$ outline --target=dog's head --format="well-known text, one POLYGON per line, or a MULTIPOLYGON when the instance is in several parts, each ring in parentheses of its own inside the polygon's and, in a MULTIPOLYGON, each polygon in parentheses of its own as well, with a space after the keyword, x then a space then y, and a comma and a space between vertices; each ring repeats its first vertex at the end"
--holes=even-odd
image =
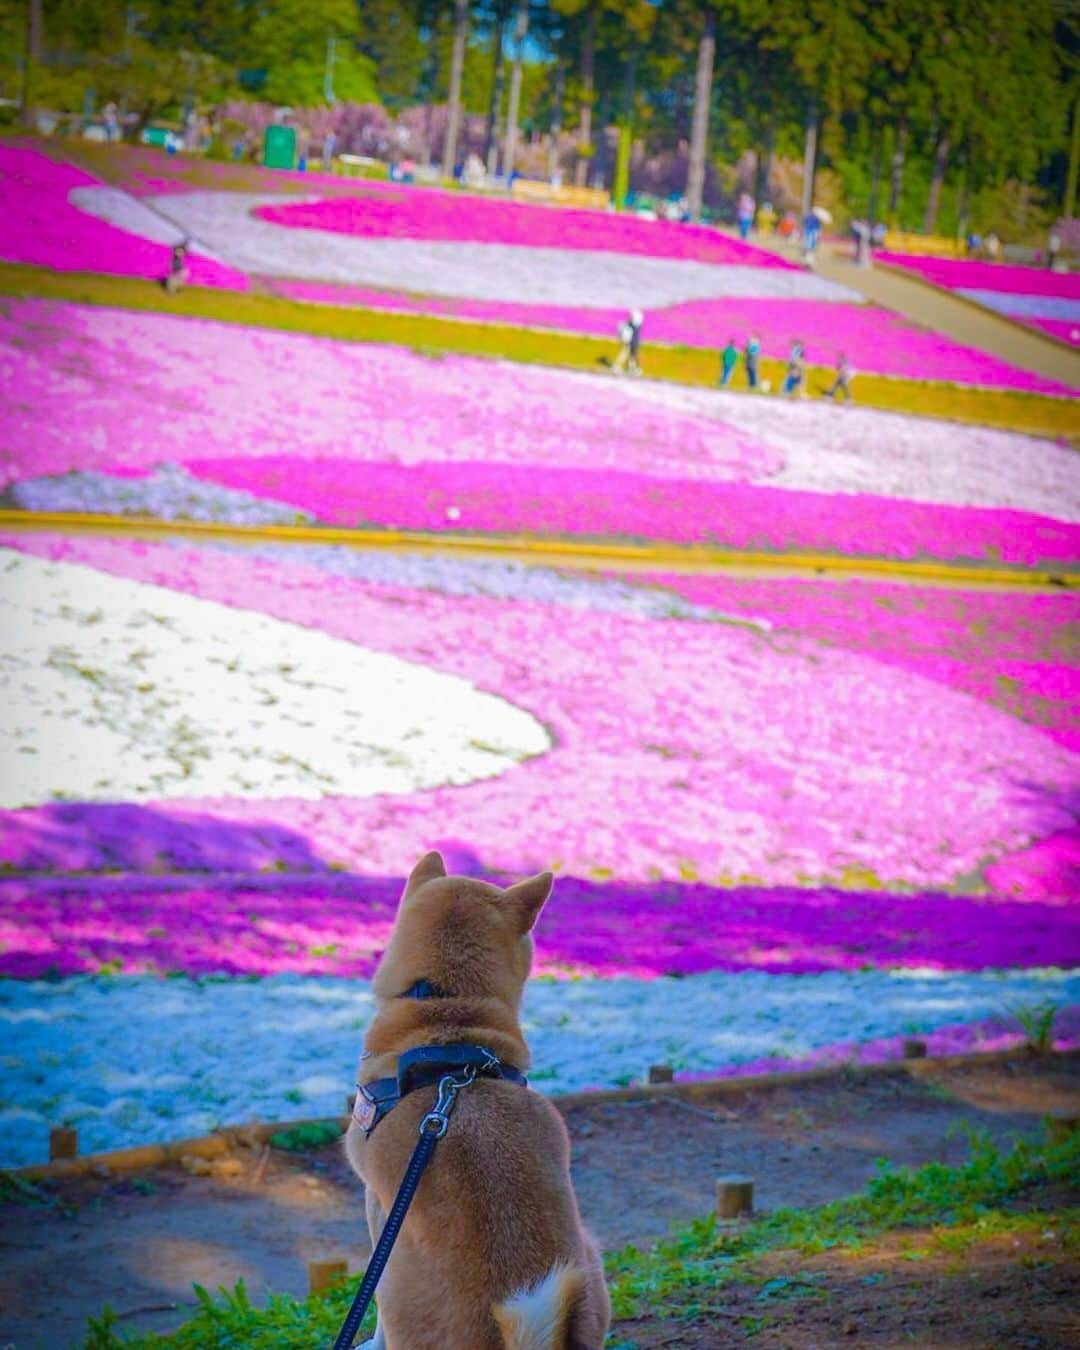
POLYGON ((422 981, 449 995, 467 998, 495 998, 517 1010, 531 965, 533 950, 531 930, 552 888, 553 876, 548 871, 504 889, 472 878, 448 876, 441 855, 431 851, 416 864, 405 887, 391 938, 374 977, 374 992, 380 1001, 401 996, 422 981))

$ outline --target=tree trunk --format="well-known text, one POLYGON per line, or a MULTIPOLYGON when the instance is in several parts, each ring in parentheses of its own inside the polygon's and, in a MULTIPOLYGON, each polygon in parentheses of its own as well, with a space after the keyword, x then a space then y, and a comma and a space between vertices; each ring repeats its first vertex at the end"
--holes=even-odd
POLYGON ((487 173, 493 176, 497 167, 499 142, 499 130, 502 107, 504 60, 504 17, 500 14, 496 14, 493 42, 493 83, 485 136, 485 147, 484 156, 487 173))
POLYGON ((562 127, 562 118, 565 83, 565 68, 561 61, 557 67, 551 120, 548 172, 549 180, 554 181, 559 171, 559 143, 562 127))
POLYGON ((873 132, 873 142, 870 193, 868 205, 868 213, 869 223, 872 228, 877 223, 881 173, 881 154, 882 150, 881 133, 879 128, 875 128, 873 132))
POLYGON ((709 119, 712 94, 713 68, 715 53, 715 17, 712 9, 706 9, 703 18, 702 36, 699 45, 688 167, 687 190, 687 201, 690 218, 695 221, 700 218, 703 200, 709 119))
POLYGON ((594 5, 590 4, 587 15, 582 51, 582 66, 581 70, 582 88, 578 136, 579 155, 575 170, 575 183, 579 186, 585 186, 588 174, 592 134, 592 110, 594 95, 594 52, 596 21, 596 11, 594 5))
POLYGON ((25 56, 22 73, 21 102, 21 118, 25 126, 31 126, 34 121, 34 94, 33 89, 36 73, 40 65, 42 57, 43 23, 42 0, 28 0, 26 15, 26 29, 25 56))
POLYGON ((808 105, 805 135, 802 196, 801 207, 800 226, 809 214, 814 203, 814 185, 818 131, 818 119, 816 106, 812 103, 808 105))
POLYGON ((776 123, 776 113, 770 111, 763 144, 756 153, 754 188, 754 198, 758 205, 767 200, 771 200, 769 184, 772 172, 775 149, 776 123))
POLYGON ((935 232, 940 203, 941 193, 950 153, 950 141, 947 133, 942 133, 936 146, 932 174, 924 217, 923 232, 929 236, 935 232))
POLYGON ((1063 209, 1064 219, 1071 220, 1074 216, 1078 174, 1078 167, 1080 167, 1080 96, 1073 104, 1072 131, 1063 209))
POLYGON ((508 177, 513 173, 519 132, 518 123, 523 70, 524 47, 529 25, 529 0, 519 0, 514 37, 515 49, 511 77, 503 170, 508 177))
POLYGON ((972 171, 970 147, 965 147, 963 155, 964 167, 957 207, 957 235, 960 240, 966 240, 969 228, 970 204, 972 192, 972 171))
POLYGON ((453 45, 448 102, 448 119, 443 158, 442 171, 444 177, 453 177, 455 169, 462 113, 461 100, 461 89, 468 18, 468 0, 455 0, 453 45))
POLYGON ((425 163, 429 168, 433 162, 434 152, 432 126, 436 93, 438 87, 440 64, 439 45, 440 29, 438 11, 432 17, 430 64, 430 78, 427 89, 424 130, 425 163))
POLYGON ((898 211, 903 182, 903 172, 907 132, 907 118, 904 114, 897 125, 895 145, 891 163, 890 190, 888 208, 889 217, 893 217, 898 211))

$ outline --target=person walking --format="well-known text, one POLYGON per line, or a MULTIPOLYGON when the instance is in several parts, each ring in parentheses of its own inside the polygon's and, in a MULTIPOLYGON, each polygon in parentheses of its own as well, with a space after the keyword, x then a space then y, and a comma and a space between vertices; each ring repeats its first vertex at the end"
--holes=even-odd
POLYGON ((856 372, 850 361, 845 353, 840 352, 837 359, 836 374, 832 385, 825 392, 826 396, 835 399, 841 394, 846 402, 853 400, 851 384, 856 372))
POLYGON ((330 172, 333 168, 333 162, 336 146, 336 134, 332 128, 326 132, 323 142, 322 155, 322 167, 325 172, 330 172))
POLYGON ((758 334, 751 334, 744 347, 743 355, 746 371, 748 387, 751 391, 756 391, 759 385, 759 365, 761 350, 761 343, 758 334))
POLYGON ((622 373, 626 371, 631 374, 638 375, 642 374, 639 358, 640 354, 641 334, 644 318, 642 311, 634 309, 620 326, 618 334, 621 346, 612 368, 614 373, 622 373))
POLYGON ((1061 249, 1061 236, 1056 228, 1052 228, 1048 236, 1047 251, 1047 265, 1050 270, 1055 270, 1057 262, 1061 249))
POLYGON ((748 238, 753 225, 756 208, 756 203, 752 195, 744 190, 740 195, 737 202, 737 222, 740 238, 745 242, 748 238))
POLYGON ((722 350, 720 355, 721 365, 721 372, 719 382, 719 387, 723 388, 728 386, 730 382, 738 361, 739 354, 737 345, 734 337, 730 337, 728 343, 722 350))
POLYGON ((796 341, 792 346, 788 362, 786 376, 781 392, 788 397, 802 396, 806 373, 806 365, 804 348, 802 342, 796 341))

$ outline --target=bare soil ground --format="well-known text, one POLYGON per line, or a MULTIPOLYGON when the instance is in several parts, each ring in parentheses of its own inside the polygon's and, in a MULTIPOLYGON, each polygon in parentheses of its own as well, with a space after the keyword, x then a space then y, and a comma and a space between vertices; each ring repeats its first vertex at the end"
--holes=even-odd
MULTIPOLYGON (((738 1095, 704 1107, 668 1099, 589 1104, 568 1109, 575 1183, 585 1219, 608 1249, 649 1242, 714 1205, 716 1176, 741 1172, 754 1177, 757 1209, 812 1205, 855 1192, 873 1175, 879 1157, 901 1165, 962 1161, 968 1151, 961 1126, 984 1130, 1001 1143, 1038 1132, 1047 1112, 1077 1112, 1080 1101, 1080 1057, 1043 1061, 1018 1056, 1010 1062, 948 1069, 925 1065, 891 1078, 845 1079, 775 1089, 748 1082, 738 1095)), ((335 1145, 305 1155, 245 1147, 213 1163, 211 1175, 190 1175, 178 1167, 157 1169, 136 1177, 94 1177, 54 1187, 48 1207, 10 1201, 0 1204, 0 1346, 21 1350, 81 1346, 87 1317, 110 1303, 131 1327, 164 1331, 184 1320, 193 1308, 192 1283, 230 1286, 242 1277, 256 1302, 272 1291, 306 1293, 306 1262, 347 1256, 351 1270, 363 1269, 369 1251, 360 1189, 335 1145)), ((873 1256, 806 1258, 807 1289, 828 1274, 829 1297, 794 1299, 797 1316, 784 1321, 785 1300, 762 1310, 752 1295, 694 1328, 657 1323, 622 1326, 618 1333, 644 1347, 737 1345, 758 1322, 755 1345, 1055 1346, 1080 1344, 1080 1324, 1068 1309, 1067 1284, 1077 1276, 1058 1247, 1035 1236, 1015 1248, 992 1241, 962 1258, 945 1253, 917 1262, 895 1261, 887 1238, 873 1256)))

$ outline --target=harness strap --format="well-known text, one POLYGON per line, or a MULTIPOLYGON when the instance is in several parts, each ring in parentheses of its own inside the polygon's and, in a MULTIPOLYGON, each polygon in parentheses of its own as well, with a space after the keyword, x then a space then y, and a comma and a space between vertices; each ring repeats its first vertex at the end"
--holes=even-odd
POLYGON ((437 1102, 421 1121, 418 1140, 379 1239, 345 1320, 334 1343, 333 1350, 350 1350, 366 1313, 425 1169, 430 1161, 437 1143, 445 1134, 458 1092, 473 1081, 476 1075, 476 1068, 470 1065, 457 1077, 449 1073, 439 1081, 437 1102))
POLYGON ((397 1076, 378 1079, 358 1085, 353 1108, 353 1119, 369 1136, 382 1119, 411 1091, 440 1082, 446 1074, 470 1069, 477 1075, 501 1078, 527 1087, 526 1077, 512 1066, 503 1064, 490 1049, 472 1044, 457 1043, 416 1047, 399 1056, 397 1076))

